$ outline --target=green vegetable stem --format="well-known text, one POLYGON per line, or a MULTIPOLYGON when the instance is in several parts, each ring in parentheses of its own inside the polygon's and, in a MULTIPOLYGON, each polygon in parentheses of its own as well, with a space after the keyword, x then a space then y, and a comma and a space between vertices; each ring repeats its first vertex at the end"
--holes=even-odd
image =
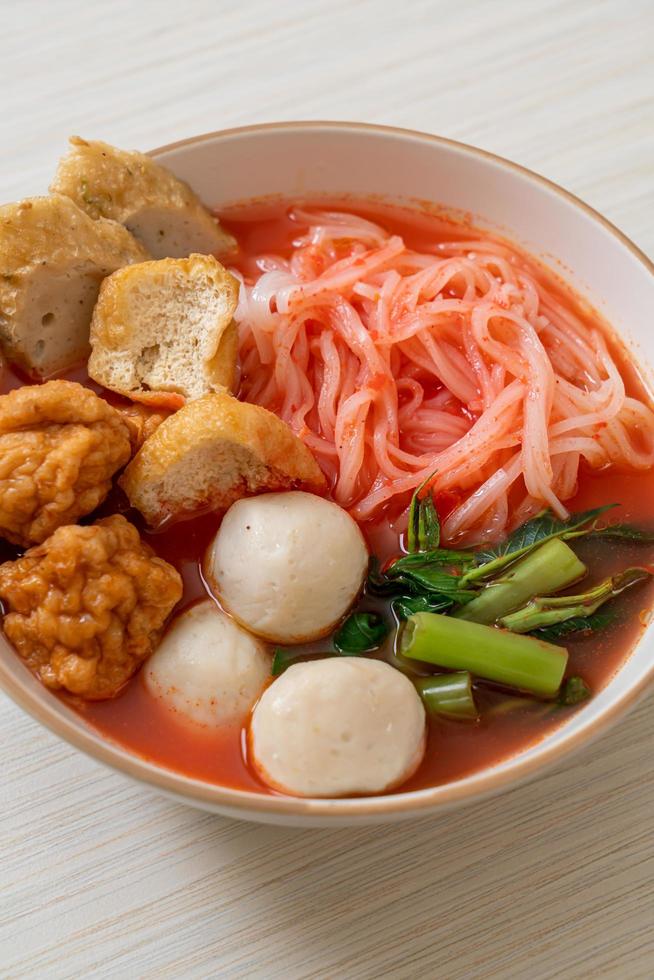
POLYGON ((489 624, 499 620, 510 612, 519 608, 534 596, 559 591, 581 578, 586 572, 586 567, 563 541, 553 538, 514 564, 499 578, 488 583, 479 595, 455 613, 457 617, 479 623, 489 624))
POLYGON ((482 678, 545 697, 554 697, 558 691, 567 665, 568 654, 566 649, 534 638, 435 613, 420 612, 409 617, 402 633, 399 652, 402 656, 456 671, 468 671, 482 678))
POLYGON ((604 603, 630 587, 651 577, 651 573, 646 568, 632 567, 614 576, 607 578, 585 593, 558 597, 553 596, 535 597, 522 608, 501 618, 501 624, 515 633, 524 633, 552 626, 570 619, 589 617, 604 603))
POLYGON ((429 714, 446 718, 457 721, 477 720, 478 712, 474 699, 472 688, 472 678, 469 672, 460 671, 447 674, 440 674, 415 680, 415 685, 429 714))
POLYGON ((478 552, 474 557, 474 567, 467 571, 461 583, 462 587, 477 580, 495 576, 502 569, 546 542, 555 539, 570 539, 591 534, 598 516, 618 505, 610 504, 572 515, 566 520, 559 520, 549 509, 542 512, 516 529, 504 540, 491 548, 478 552))

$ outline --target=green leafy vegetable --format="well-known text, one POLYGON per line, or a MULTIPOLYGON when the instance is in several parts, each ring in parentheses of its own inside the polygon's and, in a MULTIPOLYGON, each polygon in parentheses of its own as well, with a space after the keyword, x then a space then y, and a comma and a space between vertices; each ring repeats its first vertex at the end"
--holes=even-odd
POLYGON ((440 597, 436 595, 423 594, 418 596, 399 596, 392 600, 391 605, 392 610, 398 620, 406 619, 414 613, 419 612, 443 612, 450 608, 454 604, 453 600, 446 597, 440 597))
POLYGON ((531 635, 547 641, 555 641, 576 633, 586 633, 597 632, 616 620, 614 614, 603 612, 599 612, 588 616, 574 617, 552 625, 534 630, 531 635))
POLYGON ((323 650, 312 652, 300 647, 290 649, 282 648, 274 648, 271 666, 271 675, 274 677, 278 676, 295 663, 306 660, 331 658, 337 656, 359 656, 360 652, 368 652, 365 650, 360 651, 342 649, 330 650, 323 650))
POLYGON ((393 564, 386 573, 387 577, 393 579, 397 577, 405 581, 411 582, 421 590, 439 594, 457 602, 466 602, 477 593, 473 590, 462 590, 459 585, 461 578, 429 558, 436 552, 428 552, 423 555, 410 555, 400 559, 393 564))
MULTIPOLYGON (((335 633, 333 638, 334 650, 316 652, 317 656, 324 658, 337 655, 346 656, 354 656, 375 650, 383 643, 389 631, 388 626, 378 614, 367 612, 355 612, 349 616, 335 633)), ((307 656, 307 651, 300 647, 290 649, 274 648, 271 669, 272 676, 278 676, 293 663, 307 656)))
POLYGON ((568 679, 564 684, 559 695, 558 701, 560 705, 569 706, 578 704, 588 699, 591 695, 591 690, 581 677, 576 676, 568 679))
POLYGON ((454 566, 465 567, 474 556, 472 552, 461 551, 437 548, 432 550, 405 555, 395 560, 388 569, 386 574, 391 577, 410 572, 413 568, 421 568, 427 565, 444 566, 454 566))
POLYGON ((465 603, 477 593, 472 590, 461 590, 459 586, 460 576, 455 573, 454 566, 464 569, 473 553, 438 548, 428 551, 406 555, 397 559, 383 574, 376 560, 372 560, 367 583, 367 593, 378 596, 397 596, 396 611, 403 609, 401 600, 420 599, 413 611, 424 610, 440 611, 456 603, 465 603))
POLYGON ((336 650, 340 653, 354 655, 374 650, 380 647, 390 630, 379 614, 366 612, 352 613, 344 622, 335 634, 333 640, 336 650))
POLYGON ((460 588, 460 576, 451 575, 435 567, 425 566, 424 568, 412 570, 411 574, 406 576, 409 580, 414 582, 420 589, 451 601, 462 604, 466 603, 477 594, 476 590, 460 588))
POLYGON ((413 494, 409 510, 407 536, 408 551, 413 553, 432 550, 438 547, 440 540, 440 521, 434 504, 431 490, 428 490, 422 498, 421 495, 422 490, 432 479, 435 474, 431 474, 416 490, 413 494))
POLYGON ((386 573, 380 571, 378 559, 372 557, 366 584, 366 592, 374 596, 383 597, 397 596, 402 594, 415 595, 419 590, 416 584, 404 576, 397 575, 393 578, 386 573))
POLYGON ((385 573, 379 571, 379 567, 377 561, 372 561, 367 581, 366 590, 369 594, 377 596, 413 598, 429 595, 429 604, 424 608, 430 608, 434 603, 449 605, 456 603, 464 603, 476 595, 476 590, 460 589, 459 584, 461 578, 447 567, 455 562, 460 565, 470 553, 459 553, 445 549, 435 549, 421 554, 406 555, 395 561, 385 573))
POLYGON ((474 557, 474 566, 464 575, 462 584, 466 585, 475 580, 492 576, 509 564, 538 546, 554 538, 568 539, 588 532, 580 530, 617 504, 610 504, 572 515, 565 521, 560 520, 549 510, 544 511, 518 528, 503 541, 497 545, 476 553, 474 557))
POLYGON ((302 651, 295 649, 274 648, 271 669, 272 676, 278 676, 282 673, 294 662, 300 659, 303 655, 302 651))
POLYGON ((567 620, 591 615, 604 603, 628 588, 651 577, 651 573, 647 568, 633 567, 604 580, 583 594, 560 596, 535 597, 522 608, 500 619, 502 625, 513 632, 524 633, 561 623, 567 620))

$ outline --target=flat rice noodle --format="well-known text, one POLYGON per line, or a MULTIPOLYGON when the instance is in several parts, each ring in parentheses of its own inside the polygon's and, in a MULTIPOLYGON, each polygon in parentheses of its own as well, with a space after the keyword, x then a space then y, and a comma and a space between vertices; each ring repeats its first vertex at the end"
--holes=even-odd
POLYGON ((258 280, 243 283, 236 315, 241 337, 242 396, 279 414, 311 449, 332 484, 334 499, 360 521, 375 520, 395 498, 406 496, 430 476, 432 492, 458 491, 460 501, 442 525, 445 541, 493 540, 546 505, 564 518, 566 501, 576 493, 580 461, 593 468, 649 469, 654 463, 654 414, 647 404, 626 395, 623 378, 601 334, 587 325, 549 289, 527 257, 492 238, 438 243, 430 253, 417 253, 379 225, 350 213, 294 208, 298 232, 290 259, 269 254, 257 256, 258 280))

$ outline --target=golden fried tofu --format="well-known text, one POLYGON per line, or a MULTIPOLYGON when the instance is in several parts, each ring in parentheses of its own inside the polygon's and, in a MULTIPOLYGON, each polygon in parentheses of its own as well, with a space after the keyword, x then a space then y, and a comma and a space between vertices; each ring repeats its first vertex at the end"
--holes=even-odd
POLYGON ((90 390, 74 382, 56 380, 40 385, 20 387, 0 397, 0 535, 13 543, 25 546, 45 540, 59 526, 74 522, 93 511, 107 496, 115 473, 126 464, 132 454, 130 425, 120 413, 90 390))
POLYGON ((186 257, 193 252, 223 254, 234 249, 235 241, 202 204, 191 188, 149 157, 139 152, 121 150, 99 141, 88 141, 72 136, 68 154, 62 158, 50 188, 54 192, 67 195, 93 218, 110 218, 126 226, 143 244, 154 258, 186 257))
POLYGON ((167 618, 183 593, 180 574, 141 540, 137 529, 123 517, 115 514, 90 526, 63 526, 42 544, 27 551, 23 557, 0 566, 0 596, 7 612, 3 625, 6 636, 39 679, 50 689, 63 689, 92 701, 116 695, 154 648, 167 618))
POLYGON ((82 361, 89 354, 89 329, 92 313, 103 278, 120 267, 147 259, 148 253, 121 224, 106 220, 94 221, 67 197, 54 195, 29 199, 0 207, 0 342, 8 359, 18 364, 34 377, 42 378, 82 361))
POLYGON ((157 392, 175 392, 190 400, 222 388, 232 388, 235 382, 238 336, 233 317, 238 298, 238 281, 212 256, 194 254, 187 258, 165 259, 137 264, 119 270, 103 282, 93 315, 90 334, 92 351, 88 368, 90 376, 102 385, 132 399, 153 401, 157 392))
POLYGON ((262 407, 242 402, 225 392, 207 395, 186 405, 163 422, 145 443, 126 469, 119 482, 133 506, 141 512, 152 528, 204 512, 226 510, 236 499, 262 492, 300 488, 321 492, 325 487, 325 479, 312 454, 283 421, 262 407))

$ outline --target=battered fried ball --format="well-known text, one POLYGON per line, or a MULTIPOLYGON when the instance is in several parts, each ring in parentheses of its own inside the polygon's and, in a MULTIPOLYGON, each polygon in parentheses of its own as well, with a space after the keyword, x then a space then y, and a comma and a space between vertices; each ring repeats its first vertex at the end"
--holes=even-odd
POLYGON ((31 669, 49 689, 64 689, 91 701, 114 697, 153 650, 168 616, 182 595, 182 578, 170 564, 155 556, 151 548, 141 541, 138 530, 123 517, 115 514, 89 526, 62 526, 44 543, 27 551, 21 559, 0 565, 0 596, 5 606, 4 633, 31 669))
POLYGON ((130 424, 112 407, 87 388, 72 382, 58 380, 39 385, 21 387, 0 397, 0 535, 15 544, 25 546, 44 541, 58 527, 76 522, 79 518, 91 512, 103 501, 110 489, 112 476, 127 463, 131 455, 130 424))

